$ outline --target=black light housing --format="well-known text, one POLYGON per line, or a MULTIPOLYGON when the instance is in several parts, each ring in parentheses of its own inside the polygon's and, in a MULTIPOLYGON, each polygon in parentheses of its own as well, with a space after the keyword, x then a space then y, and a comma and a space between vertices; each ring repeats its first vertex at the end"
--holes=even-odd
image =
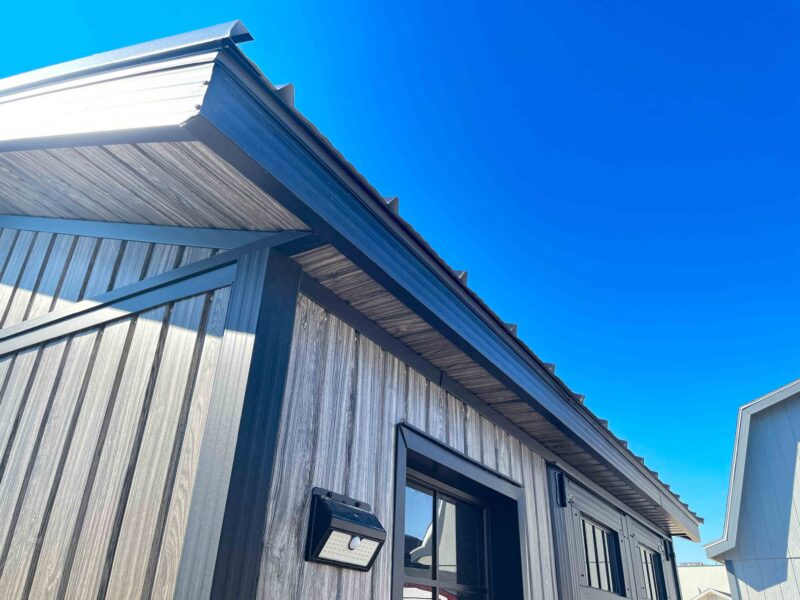
POLYGON ((320 488, 313 488, 312 493, 305 557, 307 561, 329 564, 364 571, 370 570, 386 538, 386 531, 373 513, 369 504, 320 488))

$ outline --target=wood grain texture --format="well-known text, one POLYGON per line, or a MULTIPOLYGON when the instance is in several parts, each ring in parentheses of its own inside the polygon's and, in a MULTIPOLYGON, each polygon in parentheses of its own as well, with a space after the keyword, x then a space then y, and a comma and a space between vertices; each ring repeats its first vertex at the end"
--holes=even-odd
POLYGON ((127 319, 109 326, 103 333, 84 398, 84 405, 79 416, 53 503, 30 592, 32 598, 55 598, 62 580, 71 538, 81 507, 80 499, 88 479, 104 416, 123 352, 131 321, 127 319))
POLYGON ((301 304, 295 320, 295 335, 286 387, 278 449, 267 511, 267 521, 257 597, 261 599, 276 597, 291 597, 297 587, 299 573, 303 560, 303 530, 306 520, 303 511, 310 489, 318 414, 315 397, 324 376, 324 361, 330 316, 323 309, 310 303, 301 304))
POLYGON ((371 571, 366 573, 303 562, 310 489, 318 485, 372 504, 391 540, 394 502, 394 467, 397 424, 404 421, 427 431, 458 451, 465 448, 481 460, 492 469, 498 465, 525 488, 524 518, 527 527, 525 559, 527 599, 555 599, 554 580, 541 572, 550 570, 545 555, 552 553, 548 530, 539 532, 549 511, 547 495, 535 488, 545 483, 546 468, 543 460, 457 399, 302 295, 298 302, 294 338, 272 487, 269 497, 258 598, 365 598, 391 600, 391 545, 384 546, 371 571), (341 374, 331 379, 331 371, 341 374))
MULTIPOLYGON (((339 320, 330 321, 324 352, 324 373, 321 378, 321 385, 317 391, 318 433, 315 437, 310 476, 312 485, 330 489, 345 489, 350 460, 344 459, 348 454, 349 429, 352 418, 350 393, 356 369, 356 355, 361 349, 356 349, 356 333, 339 320), (333 457, 343 457, 339 461, 333 457)), ((338 569, 314 563, 302 562, 294 598, 314 597, 317 589, 334 589, 338 584, 340 573, 338 569)), ((299 515, 308 515, 311 496, 307 494, 299 515)))
POLYGON ((262 230, 306 229, 305 224, 200 142, 177 142, 100 146, 7 152, 0 155, 0 213, 92 220, 123 221, 131 223, 262 230))
POLYGON ((181 400, 186 392, 194 348, 197 343, 204 298, 200 296, 177 302, 172 309, 167 332, 159 358, 158 371, 151 394, 138 455, 132 457, 135 467, 113 562, 125 568, 113 568, 107 592, 108 598, 137 598, 142 595, 150 552, 156 531, 158 514, 180 412, 181 400))
MULTIPOLYGON (((197 477, 199 457, 215 386, 222 343, 228 321, 229 288, 222 288, 114 321, 0 357, 0 512, 0 586, 4 598, 172 597, 184 549, 190 502, 197 477)), ((5 328, 97 295, 211 256, 215 249, 6 229, 0 232, 0 318, 5 328)))
POLYGON ((96 597, 99 591, 120 497, 123 492, 124 481, 136 434, 137 425, 146 396, 166 312, 164 308, 157 308, 141 314, 136 320, 130 346, 137 350, 128 354, 126 362, 121 366, 122 374, 114 389, 115 404, 100 453, 91 489, 87 488, 84 493, 86 506, 72 560, 66 594, 68 598, 96 597))
POLYGON ((36 234, 35 239, 26 258, 13 292, 5 309, 2 326, 7 327, 18 323, 24 319, 29 304, 39 282, 40 273, 50 253, 53 235, 41 232, 36 234))
POLYGON ((230 295, 230 288, 224 288, 215 292, 210 308, 208 322, 204 335, 202 355, 195 380, 190 413, 187 420, 178 468, 175 476, 169 509, 166 519, 151 598, 172 599, 183 548, 191 495, 196 477, 202 438, 207 420, 222 340, 230 295))
POLYGON ((34 318, 49 312, 58 291, 66 265, 73 251, 76 240, 75 236, 63 234, 58 234, 55 238, 50 254, 42 272, 38 285, 23 320, 34 318))
MULTIPOLYGON (((69 306, 85 298, 91 298, 107 291, 120 288, 149 276, 176 268, 176 258, 185 251, 182 246, 20 230, 4 229, 0 236, 0 324, 5 328, 69 306)), ((214 250, 196 247, 195 251, 187 251, 186 260, 190 262, 206 257, 214 250)))
POLYGON ((16 511, 19 516, 7 542, 9 549, 3 565, 0 587, 7 598, 22 598, 26 590, 29 569, 37 549, 38 534, 47 515, 50 492, 56 478, 61 457, 70 432, 72 420, 78 404, 84 399, 81 391, 97 337, 97 331, 80 334, 71 339, 68 349, 62 358, 63 368, 46 419, 40 424, 41 438, 36 454, 31 456, 28 468, 30 474, 24 492, 18 496, 16 511))
MULTIPOLYGON (((376 499, 375 436, 382 404, 382 395, 385 361, 383 360, 381 348, 371 341, 361 336, 358 345, 358 367, 356 379, 352 426, 350 437, 350 449, 347 460, 348 464, 346 495, 373 505, 376 499), (369 465, 368 469, 361 466, 369 465)), ((351 570, 344 570, 341 575, 340 596, 346 598, 354 598, 365 595, 371 588, 370 573, 351 570)))
MULTIPOLYGON (((36 454, 37 447, 40 439, 38 433, 50 409, 61 373, 60 365, 68 343, 65 339, 44 347, 41 351, 40 359, 31 370, 15 422, 7 443, 3 459, 3 477, 0 483, 0 506, 5 507, 0 513, 0 538, 3 544, 0 560, 0 570, 5 566, 5 559, 14 534, 15 527, 19 514, 19 498, 25 494, 30 473, 28 468, 36 454)), ((21 361, 15 364, 15 368, 20 368, 25 364, 21 361)))

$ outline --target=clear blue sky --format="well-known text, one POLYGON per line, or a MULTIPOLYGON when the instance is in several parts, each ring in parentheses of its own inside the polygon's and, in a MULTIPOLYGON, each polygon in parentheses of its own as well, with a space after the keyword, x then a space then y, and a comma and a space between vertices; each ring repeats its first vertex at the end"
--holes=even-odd
MULTIPOLYGON (((800 234, 800 71, 799 4, 791 2, 588 0, 477 2, 228 1, 44 2, 5 3, 0 76, 241 17, 257 39, 244 48, 274 83, 295 82, 298 106, 385 195, 400 195, 402 213, 454 267, 469 269, 471 284, 505 320, 519 323, 520 334, 576 391, 586 394, 588 404, 708 521, 702 532, 705 543, 721 533, 737 406, 800 376, 800 234)), ((702 548, 685 543, 678 546, 680 560, 704 560, 702 548)))

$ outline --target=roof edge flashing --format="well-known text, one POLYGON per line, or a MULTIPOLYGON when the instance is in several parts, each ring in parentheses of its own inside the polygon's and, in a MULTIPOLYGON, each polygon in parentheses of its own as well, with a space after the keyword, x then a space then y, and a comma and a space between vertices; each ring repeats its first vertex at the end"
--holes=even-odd
POLYGON ((254 39, 241 20, 237 20, 177 35, 141 43, 38 69, 0 79, 0 97, 23 90, 74 78, 97 72, 114 69, 145 61, 151 61, 164 57, 170 57, 197 52, 211 48, 250 41, 254 39))

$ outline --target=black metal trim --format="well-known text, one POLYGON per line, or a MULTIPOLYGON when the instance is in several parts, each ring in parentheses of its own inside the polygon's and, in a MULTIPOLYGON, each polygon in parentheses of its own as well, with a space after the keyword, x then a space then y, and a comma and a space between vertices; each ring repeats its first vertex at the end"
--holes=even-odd
POLYGON ((290 356, 298 290, 300 269, 295 262, 274 250, 270 250, 250 370, 242 412, 217 555, 211 594, 213 599, 255 597, 259 574, 263 534, 266 524, 266 512, 278 439, 282 404, 290 356))
POLYGON ((559 507, 567 507, 566 484, 563 472, 559 471, 554 472, 555 486, 555 490, 557 501, 559 507))

